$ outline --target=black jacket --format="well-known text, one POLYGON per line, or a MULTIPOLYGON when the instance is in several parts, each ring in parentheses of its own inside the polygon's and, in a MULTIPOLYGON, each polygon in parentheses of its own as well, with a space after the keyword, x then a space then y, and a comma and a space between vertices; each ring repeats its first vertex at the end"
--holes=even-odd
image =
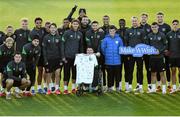
POLYGON ((26 67, 24 63, 23 62, 17 63, 14 62, 16 61, 10 61, 7 65, 7 66, 4 72, 5 76, 4 78, 7 79, 8 78, 12 79, 10 78, 15 79, 21 81, 22 78, 27 78, 26 71, 26 67))
POLYGON ((144 43, 145 32, 141 29, 138 27, 139 28, 135 28, 131 27, 133 28, 128 29, 125 34, 125 43, 126 41, 125 45, 128 46, 135 47, 137 44, 144 43))
POLYGON ((180 58, 180 28, 179 30, 175 32, 176 31, 169 31, 171 32, 167 33, 167 37, 166 35, 168 42, 168 49, 170 52, 170 57, 173 58, 180 58))
POLYGON ((100 28, 104 31, 105 35, 109 34, 109 26, 111 25, 106 26, 104 25, 101 27, 100 28))
POLYGON ((151 57, 157 58, 164 57, 164 52, 167 48, 167 44, 168 44, 166 37, 164 34, 165 33, 160 32, 156 33, 156 34, 152 32, 146 36, 146 43, 149 45, 154 47, 159 50, 159 55, 151 55, 151 57))
POLYGON ((120 36, 122 40, 124 45, 126 44, 125 35, 125 33, 128 28, 129 27, 124 27, 126 28, 119 28, 117 31, 117 32, 120 36))
POLYGON ((5 33, 1 31, 0 32, 0 45, 3 44, 4 39, 5 37, 5 33))
POLYGON ((39 58, 41 54, 41 50, 40 46, 34 47, 36 46, 32 45, 32 42, 28 43, 23 46, 23 48, 22 52, 23 58, 24 63, 26 63, 26 65, 33 64, 33 65, 37 65, 37 64, 39 60, 39 58))
POLYGON ((0 64, 3 65, 1 64, 6 65, 7 65, 9 61, 11 61, 13 57, 14 52, 14 48, 13 47, 9 49, 10 48, 6 48, 8 47, 4 44, 0 45, 0 64))
POLYGON ((90 30, 86 32, 86 41, 87 47, 92 48, 93 49, 95 53, 100 52, 101 48, 101 46, 100 48, 101 42, 104 38, 104 32, 96 31, 95 33, 91 28, 90 30))
POLYGON ((14 31, 16 32, 14 33, 16 36, 15 40, 16 44, 16 51, 21 52, 24 45, 31 41, 31 39, 29 35, 30 34, 30 30, 25 30, 21 28, 14 31))
POLYGON ((164 23, 161 25, 159 25, 159 31, 164 33, 166 35, 170 30, 171 32, 171 28, 168 24, 164 23))
POLYGON ((64 59, 64 46, 60 36, 56 34, 56 35, 49 34, 45 36, 43 40, 43 55, 45 64, 49 61, 47 60, 54 59, 59 59, 61 61, 63 57, 64 59))
POLYGON ((30 33, 30 37, 32 40, 33 36, 38 35, 39 36, 40 44, 38 45, 42 46, 43 39, 46 34, 45 32, 45 28, 41 27, 43 28, 37 29, 38 28, 33 28, 31 32, 30 33))
POLYGON ((144 30, 145 34, 146 35, 147 35, 152 32, 151 27, 150 25, 146 23, 147 24, 143 25, 141 23, 140 28, 144 30))
POLYGON ((64 53, 66 58, 70 58, 74 59, 76 54, 84 52, 83 51, 83 36, 81 32, 79 31, 74 31, 71 29, 70 29, 66 31, 65 32, 62 38, 62 39, 64 43, 64 53))
POLYGON ((57 29, 58 30, 58 34, 62 37, 65 31, 69 30, 69 28, 66 28, 62 27, 57 29))

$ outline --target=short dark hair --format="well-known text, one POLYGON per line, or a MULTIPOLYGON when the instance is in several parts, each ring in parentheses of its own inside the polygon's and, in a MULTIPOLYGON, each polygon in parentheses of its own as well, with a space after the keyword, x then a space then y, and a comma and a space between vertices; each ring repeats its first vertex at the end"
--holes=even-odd
POLYGON ((32 38, 32 40, 37 39, 39 40, 39 36, 38 35, 34 35, 32 38))
POLYGON ((111 25, 110 24, 109 29, 113 29, 117 30, 116 26, 115 25, 111 25))
POLYGON ((145 16, 148 17, 148 14, 146 13, 142 13, 141 16, 145 16))
POLYGON ((164 17, 164 13, 163 12, 159 12, 155 15, 163 15, 164 17))
POLYGON ((14 53, 14 57, 16 55, 21 55, 21 52, 17 51, 15 51, 14 53))
POLYGON ((44 24, 47 25, 52 23, 48 21, 44 24))
POLYGON ((37 20, 43 21, 42 18, 38 17, 36 17, 34 21, 34 22, 39 21, 37 20))
POLYGON ((54 26, 57 28, 57 27, 56 23, 51 23, 49 27, 54 26))
POLYGON ((83 11, 86 15, 86 9, 84 8, 80 8, 79 10, 79 14, 83 11))
POLYGON ((173 23, 175 22, 179 24, 179 20, 176 19, 171 22, 173 23))
POLYGON ((68 18, 64 18, 63 21, 68 20, 69 22, 69 19, 68 18))
POLYGON ((98 21, 94 21, 90 24, 95 24, 93 23, 99 24, 99 22, 98 21))
POLYGON ((156 22, 154 22, 150 25, 158 25, 158 23, 156 22))
POLYGON ((126 22, 125 19, 119 19, 119 22, 122 21, 126 22))
POLYGON ((109 16, 107 15, 102 16, 104 17, 108 17, 109 19, 109 16))
POLYGON ((9 25, 8 24, 7 28, 13 28, 13 26, 9 25))
POLYGON ((75 22, 79 23, 79 20, 75 19, 74 18, 71 22, 71 23, 75 22))

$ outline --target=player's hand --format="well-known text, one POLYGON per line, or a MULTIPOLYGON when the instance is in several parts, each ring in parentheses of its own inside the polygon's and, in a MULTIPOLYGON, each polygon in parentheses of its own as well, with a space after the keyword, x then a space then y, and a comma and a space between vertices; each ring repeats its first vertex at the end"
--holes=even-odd
POLYGON ((78 6, 76 4, 72 9, 72 11, 76 11, 76 10, 78 6))
POLYGON ((99 28, 99 32, 103 32, 105 31, 101 28, 99 28))
POLYGON ((68 62, 65 57, 64 59, 63 57, 62 61, 65 63, 67 63, 68 62))
POLYGON ((48 63, 48 62, 46 62, 45 64, 47 67, 48 63))
POLYGON ((157 50, 157 54, 155 55, 159 55, 160 54, 159 50, 157 50))
POLYGON ((166 50, 164 52, 165 56, 170 56, 170 51, 166 50))
POLYGON ((95 55, 98 57, 102 56, 101 55, 98 51, 95 55))
POLYGON ((64 64, 61 62, 58 64, 61 66, 64 64))

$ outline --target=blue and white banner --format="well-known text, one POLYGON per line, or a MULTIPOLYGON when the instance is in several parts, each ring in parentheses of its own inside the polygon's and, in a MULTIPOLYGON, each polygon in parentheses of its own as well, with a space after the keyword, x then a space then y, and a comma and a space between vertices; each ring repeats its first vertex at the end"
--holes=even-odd
POLYGON ((120 47, 119 50, 119 54, 126 55, 132 55, 134 57, 141 57, 146 54, 147 55, 155 55, 159 54, 159 52, 155 47, 144 44, 140 44, 136 45, 133 49, 133 47, 120 47))

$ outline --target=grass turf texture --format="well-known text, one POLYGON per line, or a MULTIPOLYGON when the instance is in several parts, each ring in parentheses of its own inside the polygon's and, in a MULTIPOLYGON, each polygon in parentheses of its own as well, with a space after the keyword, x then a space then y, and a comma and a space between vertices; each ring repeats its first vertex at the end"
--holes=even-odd
MULTIPOLYGON (((18 99, 13 99, 7 102, 4 98, 0 98, 0 115, 180 115, 180 93, 172 95, 150 94, 146 94, 138 95, 121 93, 121 94, 114 93, 110 94, 105 94, 99 97, 89 94, 81 97, 73 96, 75 95, 63 96, 57 96, 53 95, 49 96, 38 95, 34 97, 30 98, 18 99)), ((0 0, 0 12, 1 16, 0 21, 0 30, 4 31, 7 25, 12 25, 16 28, 20 27, 19 26, 19 20, 23 17, 29 18, 30 26, 30 30, 34 26, 33 21, 35 17, 40 16, 46 21, 51 21, 56 23, 60 26, 63 18, 67 16, 72 7, 76 4, 80 7, 87 9, 87 13, 91 20, 98 20, 102 24, 101 20, 103 15, 108 14, 111 18, 111 23, 118 26, 118 18, 125 18, 127 21, 127 26, 130 26, 130 16, 139 16, 143 12, 147 12, 149 15, 149 24, 155 20, 155 14, 159 11, 163 11, 165 14, 165 22, 170 23, 174 19, 180 19, 179 12, 180 0, 174 0, 171 1, 167 0, 148 0, 150 1, 144 0, 25 0, 0 0)), ((144 79, 145 87, 147 87, 146 80, 146 76, 144 79)), ((135 86, 136 79, 134 78, 133 85, 135 86)), ((74 17, 78 16, 77 10, 74 17)), ((144 75, 146 74, 144 71, 144 75)))

